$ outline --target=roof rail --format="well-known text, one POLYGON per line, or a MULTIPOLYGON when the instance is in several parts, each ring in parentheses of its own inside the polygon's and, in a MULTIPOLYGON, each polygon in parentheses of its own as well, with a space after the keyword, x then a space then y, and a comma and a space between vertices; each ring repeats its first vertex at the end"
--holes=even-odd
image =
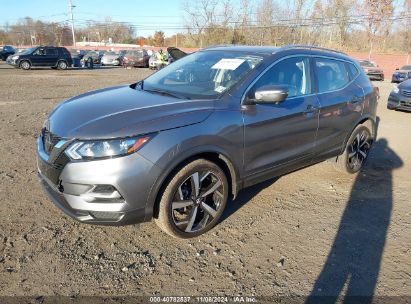
POLYGON ((286 45, 280 48, 283 49, 288 49, 299 48, 310 49, 328 51, 345 55, 347 55, 346 53, 332 49, 327 48, 323 47, 315 46, 311 45, 295 44, 289 44, 291 45, 286 45))

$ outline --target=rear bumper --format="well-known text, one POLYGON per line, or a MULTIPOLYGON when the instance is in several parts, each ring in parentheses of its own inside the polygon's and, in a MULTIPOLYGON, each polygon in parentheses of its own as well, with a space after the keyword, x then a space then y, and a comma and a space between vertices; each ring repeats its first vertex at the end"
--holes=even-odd
POLYGON ((367 74, 367 76, 368 76, 370 80, 384 80, 384 74, 372 73, 371 74, 367 74))
POLYGON ((61 169, 48 163, 42 150, 42 141, 39 140, 37 163, 40 184, 53 203, 67 215, 80 222, 93 224, 119 226, 147 221, 151 220, 153 205, 148 203, 148 199, 151 188, 161 172, 159 168, 141 156, 136 153, 128 156, 96 161, 69 162, 61 169))

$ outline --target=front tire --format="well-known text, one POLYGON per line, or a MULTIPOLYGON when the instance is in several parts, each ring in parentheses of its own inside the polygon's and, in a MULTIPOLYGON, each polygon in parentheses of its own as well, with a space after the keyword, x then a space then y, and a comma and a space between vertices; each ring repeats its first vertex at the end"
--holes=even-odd
POLYGON ((25 60, 25 61, 20 62, 19 67, 24 70, 28 70, 32 67, 31 66, 30 62, 25 60))
POLYGON ((371 148, 373 143, 373 137, 370 129, 365 125, 358 125, 354 130, 348 140, 345 148, 343 154, 337 157, 335 164, 336 169, 342 172, 352 174, 358 173, 364 166, 369 154, 371 148))
POLYGON ((195 237, 200 235, 206 232, 216 225, 220 218, 227 203, 228 195, 228 183, 224 171, 214 163, 204 159, 198 159, 188 164, 176 173, 167 184, 161 197, 159 204, 159 211, 158 218, 155 219, 156 224, 165 232, 174 237, 184 239, 195 237))

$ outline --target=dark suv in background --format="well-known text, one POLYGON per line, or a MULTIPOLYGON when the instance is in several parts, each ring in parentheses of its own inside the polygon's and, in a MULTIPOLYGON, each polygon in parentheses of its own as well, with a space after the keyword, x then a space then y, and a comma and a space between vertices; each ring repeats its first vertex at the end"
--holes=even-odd
POLYGON ((5 46, 0 46, 0 59, 4 61, 6 61, 7 57, 11 55, 15 54, 16 51, 12 46, 8 45, 3 45, 5 46))
POLYGON ((204 49, 184 57, 137 83, 92 91, 72 98, 58 105, 49 116, 38 139, 38 169, 41 182, 46 192, 58 207, 78 221, 91 224, 122 225, 148 221, 153 218, 163 230, 174 237, 188 238, 200 235, 213 227, 219 220, 230 196, 234 198, 241 189, 274 177, 329 159, 342 171, 353 174, 359 172, 365 163, 376 134, 376 112, 378 92, 357 62, 343 53, 309 46, 266 47, 227 46, 204 49))
POLYGON ((24 70, 28 70, 32 67, 48 67, 55 68, 63 70, 66 69, 72 65, 72 59, 71 55, 67 49, 63 47, 44 46, 40 46, 27 49, 24 51, 8 58, 7 63, 24 70))

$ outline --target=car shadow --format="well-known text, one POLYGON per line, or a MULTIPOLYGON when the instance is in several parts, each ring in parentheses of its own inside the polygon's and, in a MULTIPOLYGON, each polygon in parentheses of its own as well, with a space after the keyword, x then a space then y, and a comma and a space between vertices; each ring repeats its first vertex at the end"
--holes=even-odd
POLYGON ((220 223, 224 221, 229 217, 240 209, 251 200, 259 193, 266 188, 270 187, 274 183, 280 178, 276 177, 252 186, 244 189, 239 192, 235 200, 229 200, 221 218, 220 223))
POLYGON ((305 303, 335 303, 343 298, 343 303, 372 303, 378 277, 393 205, 393 170, 401 167, 403 163, 399 156, 390 148, 386 139, 381 139, 375 142, 364 170, 356 176, 350 195, 340 222, 338 230, 324 266, 316 281, 310 294, 305 303))

